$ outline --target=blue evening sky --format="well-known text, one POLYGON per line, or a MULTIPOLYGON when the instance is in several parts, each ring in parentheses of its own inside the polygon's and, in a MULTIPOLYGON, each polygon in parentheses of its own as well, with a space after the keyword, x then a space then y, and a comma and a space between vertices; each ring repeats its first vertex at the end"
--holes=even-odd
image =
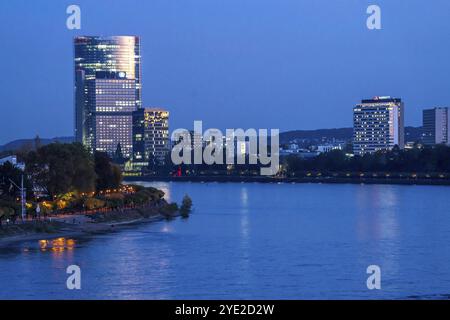
POLYGON ((0 59, 2 66, 0 93, 0 144, 16 138, 65 136, 73 134, 73 57, 72 38, 76 35, 138 35, 142 37, 143 72, 143 105, 166 107, 171 113, 171 128, 191 128, 194 120, 204 120, 204 128, 278 128, 282 130, 326 128, 351 126, 353 105, 361 99, 379 95, 390 95, 403 98, 406 104, 406 125, 421 125, 421 108, 436 106, 450 106, 450 1, 446 0, 156 0, 75 0, 71 1, 55 0, 1 0, 0 5, 0 59), (372 32, 366 28, 366 9, 369 4, 378 4, 382 10, 382 30, 372 32), (79 32, 66 29, 66 7, 71 4, 79 4, 82 10, 82 28, 79 32))

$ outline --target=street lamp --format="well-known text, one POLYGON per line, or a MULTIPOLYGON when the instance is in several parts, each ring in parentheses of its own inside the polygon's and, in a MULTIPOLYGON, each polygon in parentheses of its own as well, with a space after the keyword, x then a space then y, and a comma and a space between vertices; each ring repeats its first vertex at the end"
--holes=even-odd
POLYGON ((22 219, 24 222, 25 218, 25 215, 26 211, 25 207, 26 197, 26 188, 24 188, 24 176, 22 173, 21 180, 21 187, 20 187, 10 179, 8 180, 20 191, 21 199, 21 209, 22 219))

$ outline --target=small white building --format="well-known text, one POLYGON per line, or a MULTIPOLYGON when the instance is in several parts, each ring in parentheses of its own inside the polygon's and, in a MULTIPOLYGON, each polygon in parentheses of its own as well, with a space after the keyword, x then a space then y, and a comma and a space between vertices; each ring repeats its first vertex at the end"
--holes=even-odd
POLYGON ((329 152, 333 150, 342 150, 343 148, 344 147, 340 144, 330 144, 326 145, 321 145, 317 146, 317 152, 321 153, 325 153, 329 152))
POLYGON ((4 165, 5 163, 9 162, 15 167, 23 171, 25 170, 25 164, 17 161, 17 157, 16 155, 12 155, 7 157, 1 158, 0 159, 0 165, 4 165))

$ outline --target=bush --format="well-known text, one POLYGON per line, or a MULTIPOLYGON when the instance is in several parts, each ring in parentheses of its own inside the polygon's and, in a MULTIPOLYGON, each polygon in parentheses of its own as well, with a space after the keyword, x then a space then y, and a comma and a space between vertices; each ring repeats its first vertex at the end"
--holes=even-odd
POLYGON ((157 189, 153 188, 149 187, 151 188, 141 188, 136 192, 132 194, 126 195, 124 200, 125 204, 130 205, 142 205, 146 204, 150 202, 153 202, 161 200, 164 196, 164 192, 161 191, 157 189))
POLYGON ((168 217, 170 217, 174 215, 178 210, 178 205, 175 203, 170 203, 172 204, 168 204, 160 208, 160 213, 165 216, 168 217))
POLYGON ((191 211, 192 205, 192 199, 187 195, 185 195, 182 201, 182 206, 181 204, 180 212, 183 217, 188 217, 191 211))
POLYGON ((124 204, 124 203, 123 199, 117 198, 106 199, 106 206, 109 208, 118 208, 123 206, 124 204))
POLYGON ((21 210, 21 206, 19 203, 12 201, 0 200, 0 207, 12 209, 13 210, 15 214, 20 214, 21 210))
POLYGON ((7 207, 0 207, 0 227, 2 223, 2 220, 4 220, 12 218, 15 214, 15 213, 14 209, 7 207))
POLYGON ((102 208, 105 206, 105 201, 94 198, 87 198, 84 203, 85 207, 89 210, 93 210, 97 209, 102 208))

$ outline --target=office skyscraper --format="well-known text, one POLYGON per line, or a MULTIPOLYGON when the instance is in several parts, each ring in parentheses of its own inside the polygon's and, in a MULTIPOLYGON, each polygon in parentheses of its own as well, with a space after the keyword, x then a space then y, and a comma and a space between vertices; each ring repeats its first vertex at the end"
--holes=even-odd
POLYGON ((94 128, 94 147, 96 151, 105 152, 112 155, 116 150, 119 143, 124 157, 129 158, 132 152, 132 112, 136 110, 135 87, 136 81, 133 79, 127 79, 123 72, 112 72, 98 71, 95 78, 96 79, 87 81, 88 85, 88 100, 94 111, 92 127, 94 128))
POLYGON ((97 150, 107 152, 112 155, 115 151, 119 143, 126 158, 132 155, 132 112, 141 107, 141 70, 140 41, 138 37, 132 36, 117 36, 109 37, 83 36, 74 38, 75 60, 75 133, 76 141, 83 143, 92 151, 97 150))
POLYGON ((160 108, 143 108, 133 112, 133 166, 136 168, 148 166, 150 164, 164 164, 167 155, 169 151, 169 112, 160 108))
POLYGON ((400 98, 382 97, 376 97, 372 99, 364 100, 353 109, 354 136, 353 137, 353 149, 355 155, 363 155, 367 153, 373 153, 378 151, 389 150, 398 145, 402 150, 404 147, 404 105, 400 98))
POLYGON ((440 107, 436 108, 423 110, 423 143, 427 145, 442 144, 449 144, 449 130, 450 122, 449 111, 447 107, 440 107))

